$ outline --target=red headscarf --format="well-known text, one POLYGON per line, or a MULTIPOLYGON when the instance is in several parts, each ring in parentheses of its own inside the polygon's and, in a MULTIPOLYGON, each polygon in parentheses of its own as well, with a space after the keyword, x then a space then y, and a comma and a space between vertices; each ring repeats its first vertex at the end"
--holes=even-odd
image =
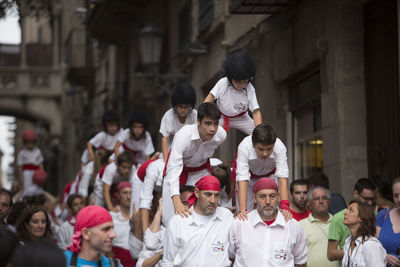
POLYGON ((91 228, 102 224, 108 222, 112 221, 112 218, 109 212, 105 208, 98 206, 87 206, 78 213, 76 217, 74 233, 72 237, 72 245, 67 248, 73 252, 79 253, 80 251, 81 237, 81 233, 82 229, 87 228, 91 228))
MULTIPOLYGON (((203 177, 198 181, 196 182, 195 187, 201 191, 205 190, 216 191, 220 192, 220 184, 219 179, 211 175, 208 175, 203 177)), ((197 199, 194 192, 189 198, 188 201, 189 204, 192 205, 196 202, 197 199)))
POLYGON ((264 178, 260 178, 260 179, 256 181, 253 187, 253 193, 255 194, 259 191, 265 189, 273 189, 278 191, 278 186, 273 178, 269 178, 265 177, 264 178))
POLYGON ((117 187, 118 192, 127 187, 131 188, 131 183, 124 181, 125 182, 120 182, 117 187))

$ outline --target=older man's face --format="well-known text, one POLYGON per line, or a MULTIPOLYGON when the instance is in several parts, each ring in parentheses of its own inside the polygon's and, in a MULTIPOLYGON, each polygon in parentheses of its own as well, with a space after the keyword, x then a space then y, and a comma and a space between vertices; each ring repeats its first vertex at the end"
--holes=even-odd
POLYGON ((112 251, 112 242, 116 235, 114 231, 114 226, 113 222, 107 222, 97 226, 87 229, 87 232, 84 237, 88 242, 90 246, 91 249, 97 252, 104 253, 108 253, 112 251))
POLYGON ((274 217, 277 211, 278 198, 278 194, 277 190, 273 189, 262 189, 264 190, 260 190, 255 194, 253 194, 253 199, 255 204, 257 204, 257 210, 259 214, 263 220, 269 220, 267 221, 274 219, 274 217))
POLYGON ((11 207, 11 200, 9 195, 7 194, 0 194, 0 219, 3 220, 7 217, 10 211, 11 207))
POLYGON ((325 190, 318 188, 312 192, 312 200, 310 204, 311 211, 314 213, 318 213, 319 214, 328 212, 329 205, 329 201, 327 193, 325 190))

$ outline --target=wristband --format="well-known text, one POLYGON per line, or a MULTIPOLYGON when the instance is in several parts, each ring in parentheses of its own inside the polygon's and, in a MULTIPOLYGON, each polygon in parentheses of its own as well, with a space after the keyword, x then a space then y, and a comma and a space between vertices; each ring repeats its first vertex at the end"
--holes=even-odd
POLYGON ((281 200, 280 203, 280 209, 285 210, 290 210, 289 205, 290 207, 290 202, 287 200, 281 200))

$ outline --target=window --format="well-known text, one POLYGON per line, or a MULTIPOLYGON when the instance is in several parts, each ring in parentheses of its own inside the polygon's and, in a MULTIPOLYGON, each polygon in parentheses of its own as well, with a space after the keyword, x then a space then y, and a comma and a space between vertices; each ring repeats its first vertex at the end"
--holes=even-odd
POLYGON ((189 42, 190 42, 191 28, 191 2, 189 1, 182 9, 179 14, 179 43, 181 47, 182 47, 189 42))
POLYGON ((293 174, 293 178, 296 179, 307 178, 316 169, 322 169, 323 163, 323 143, 322 132, 321 100, 320 96, 321 92, 320 72, 314 72, 314 73, 298 81, 289 89, 290 109, 292 113, 293 145, 294 143, 293 156, 294 160, 293 161, 294 166, 292 166, 293 174))
POLYGON ((204 30, 209 26, 210 26, 214 18, 214 0, 199 0, 199 32, 201 32, 204 30))

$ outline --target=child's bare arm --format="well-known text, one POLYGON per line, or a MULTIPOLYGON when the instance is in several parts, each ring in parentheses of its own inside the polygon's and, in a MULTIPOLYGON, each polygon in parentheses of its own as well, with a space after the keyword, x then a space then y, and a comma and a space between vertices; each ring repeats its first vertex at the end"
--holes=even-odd
POLYGON ((254 125, 256 126, 262 123, 262 115, 260 109, 257 109, 253 111, 252 116, 253 114, 254 125))
POLYGON ((114 148, 115 158, 117 159, 119 155, 119 148, 121 144, 120 141, 117 141, 117 142, 114 148))
POLYGON ((163 136, 162 137, 161 141, 162 149, 164 163, 167 159, 168 153, 168 138, 163 136))
POLYGON ((214 95, 210 93, 209 93, 203 102, 213 102, 215 99, 214 95))

